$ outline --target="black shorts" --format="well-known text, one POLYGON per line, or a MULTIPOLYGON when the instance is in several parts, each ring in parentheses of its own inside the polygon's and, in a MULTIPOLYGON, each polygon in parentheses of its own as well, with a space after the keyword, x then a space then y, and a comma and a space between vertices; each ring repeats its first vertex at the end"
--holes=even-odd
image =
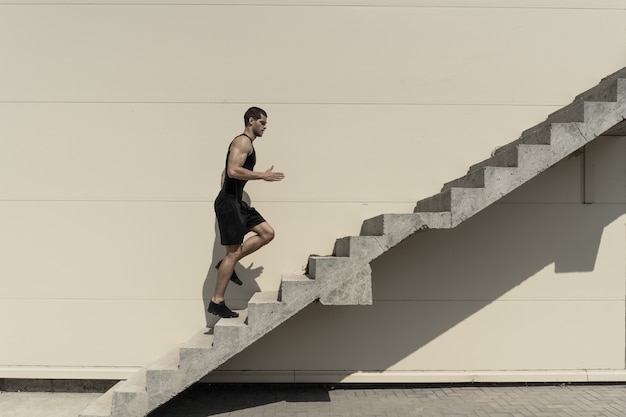
POLYGON ((231 245, 242 244, 245 234, 249 232, 252 228, 266 221, 255 209, 251 207, 245 202, 237 199, 236 196, 232 196, 221 192, 215 200, 214 206, 220 233, 221 245, 231 245))

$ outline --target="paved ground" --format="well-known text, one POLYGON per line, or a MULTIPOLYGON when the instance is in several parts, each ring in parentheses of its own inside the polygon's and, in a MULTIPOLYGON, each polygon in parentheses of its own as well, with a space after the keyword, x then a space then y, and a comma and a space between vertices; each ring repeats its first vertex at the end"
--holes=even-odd
POLYGON ((23 392, 4 392, 0 391, 0 417, 77 417, 80 412, 92 401, 96 399, 101 394, 69 393, 65 393, 59 392, 55 393, 23 392))
MULTIPOLYGON (((258 417, 339 417, 362 416, 391 417, 558 417, 626 417, 626 384, 602 385, 468 386, 427 387, 423 386, 381 387, 274 385, 218 385, 200 384, 193 387, 163 407, 150 414, 150 417, 198 417, 221 416, 258 417)), ((0 392, 0 417, 75 417, 97 394, 0 392)))

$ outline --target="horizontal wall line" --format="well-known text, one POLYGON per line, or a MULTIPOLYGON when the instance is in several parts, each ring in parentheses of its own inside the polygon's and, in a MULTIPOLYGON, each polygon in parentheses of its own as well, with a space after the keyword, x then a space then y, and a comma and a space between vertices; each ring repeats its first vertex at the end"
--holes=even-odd
POLYGON ((135 7, 140 6, 153 7, 157 6, 166 7, 205 7, 209 6, 220 7, 324 7, 343 8, 348 7, 371 8, 419 8, 448 9, 452 8, 461 9, 514 9, 559 10, 625 10, 626 6, 623 1, 615 0, 596 1, 594 2, 581 0, 577 1, 572 1, 565 5, 556 1, 509 1, 509 4, 501 4, 505 1, 479 1, 443 0, 439 1, 427 0, 392 0, 385 2, 374 0, 370 1, 362 0, 334 2, 314 1, 271 2, 263 1, 239 1, 231 3, 220 1, 186 1, 178 3, 170 1, 157 2, 153 0, 149 1, 119 2, 114 0, 109 2, 103 1, 70 1, 48 2, 35 1, 29 2, 18 2, 12 1, 0 2, 0 6, 108 6, 112 7, 127 6, 135 7))
MULTIPOLYGON (((278 101, 274 102, 264 101, 253 101, 262 105, 291 105, 330 106, 400 106, 447 107, 451 106, 460 107, 560 107, 570 103, 545 104, 521 103, 436 103, 414 102, 294 102, 278 101)), ((73 105, 79 104, 84 105, 186 105, 250 105, 250 101, 243 102, 233 101, 222 102, 214 101, 109 101, 95 101, 87 100, 83 101, 45 100, 0 100, 0 104, 14 104, 18 105, 23 104, 60 105, 62 104, 73 105)))
MULTIPOLYGON (((0 203, 24 203, 28 202, 33 203, 157 203, 190 204, 212 204, 215 200, 101 200, 95 199, 91 200, 71 199, 56 199, 52 200, 42 199, 0 199, 0 203)), ((417 200, 395 201, 371 201, 327 200, 282 200, 278 201, 264 200, 256 200, 251 203, 254 204, 342 204, 415 204, 417 200)))
MULTIPOLYGON (((591 298, 587 299, 573 298, 568 298, 560 299, 556 298, 546 299, 535 299, 531 298, 525 299, 518 298, 514 299, 503 299, 499 298, 495 299, 436 299, 374 299, 374 307, 379 303, 433 303, 444 302, 448 303, 463 302, 491 303, 496 302, 514 302, 518 303, 537 302, 553 303, 556 302, 590 302, 594 303, 599 302, 624 302, 626 298, 591 298)), ((35 302, 48 301, 71 302, 152 302, 200 302, 201 300, 196 297, 190 298, 115 298, 108 297, 104 298, 84 297, 52 297, 48 298, 40 297, 2 297, 0 301, 31 301, 35 302)), ((361 308, 364 306, 354 305, 328 305, 324 307, 352 307, 361 308)), ((250 298, 241 298, 231 297, 230 300, 234 302, 247 302, 250 298)), ((203 301, 209 301, 210 297, 206 297, 203 301)))
MULTIPOLYGON (((154 200, 150 199, 142 200, 126 200, 122 199, 118 200, 92 199, 0 199, 0 203, 144 203, 148 204, 153 203, 192 204, 212 204, 215 200, 154 200)), ((358 200, 254 200, 251 204, 360 204, 364 205, 373 204, 414 204, 418 201, 419 197, 415 199, 405 200, 370 200, 366 201, 358 200)), ((582 201, 578 202, 541 202, 535 201, 523 202, 498 202, 493 204, 510 205, 539 205, 552 206, 575 205, 626 205, 626 202, 595 202, 592 204, 584 204, 582 201)))

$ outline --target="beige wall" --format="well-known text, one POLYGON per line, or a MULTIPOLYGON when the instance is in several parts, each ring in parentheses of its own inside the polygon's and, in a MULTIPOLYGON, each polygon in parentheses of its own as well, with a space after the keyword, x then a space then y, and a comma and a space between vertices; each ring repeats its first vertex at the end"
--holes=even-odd
MULTIPOLYGON (((122 378, 214 321, 203 312, 216 278, 211 266, 221 255, 212 209, 228 141, 242 130, 242 114, 249 105, 259 105, 269 112, 269 130, 256 144, 259 170, 273 165, 288 175, 284 183, 250 183, 247 188, 254 204, 277 229, 276 241, 242 263, 243 288, 228 288, 230 304, 242 308, 255 290, 277 290, 282 273, 301 272, 309 253, 329 254, 335 238, 358 233, 362 220, 384 212, 410 212, 416 201, 437 192, 443 183, 462 175, 468 166, 485 158, 493 147, 510 141, 610 73, 626 65, 626 0, 532 1, 243 1, 229 7, 214 1, 84 1, 72 2, 0 2, 0 248, 0 326, 5 336, 0 348, 0 377, 37 377, 122 378)), ((463 372, 571 372, 583 370, 624 370, 624 216, 626 169, 624 138, 604 138, 593 143, 595 205, 581 205, 582 155, 564 162, 457 229, 415 236, 373 263, 375 304, 371 307, 311 307, 225 365, 215 378, 328 380, 357 379, 421 380, 420 372, 449 372, 447 379, 458 380, 463 372)))

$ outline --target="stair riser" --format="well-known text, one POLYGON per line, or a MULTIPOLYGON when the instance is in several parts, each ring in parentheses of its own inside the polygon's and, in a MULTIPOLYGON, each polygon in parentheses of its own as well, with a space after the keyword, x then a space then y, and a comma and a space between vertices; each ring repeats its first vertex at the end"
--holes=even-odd
POLYGON ((570 123, 568 124, 553 124, 551 130, 551 139, 552 143, 549 148, 549 150, 542 155, 534 155, 530 153, 526 156, 523 163, 530 169, 534 166, 537 172, 541 172, 543 165, 547 164, 550 166, 564 158, 583 146, 588 142, 584 131, 587 125, 578 123, 570 123))
POLYGON ((339 239, 335 242, 334 255, 338 257, 349 257, 356 260, 357 259, 363 262, 369 262, 376 258, 389 249, 390 245, 389 238, 385 236, 375 237, 351 236, 339 239))
POLYGON ((180 376, 178 382, 180 387, 183 388, 188 386, 197 381, 209 372, 219 366, 219 362, 213 348, 207 348, 199 347, 195 348, 187 347, 181 347, 180 352, 180 363, 179 367, 180 371, 180 376))
POLYGON ((417 202, 414 212, 434 212, 451 211, 452 205, 452 193, 454 189, 451 189, 417 202))
POLYGON ((453 209, 451 210, 452 214, 452 221, 453 227, 457 225, 481 211, 497 200, 495 191, 487 192, 483 189, 468 189, 458 188, 456 189, 450 189, 451 193, 453 209))
POLYGON ((148 395, 148 405, 150 409, 154 409, 168 401, 181 391, 180 382, 180 373, 177 368, 176 370, 148 370, 146 377, 146 384, 148 395))
POLYGON ((522 133, 521 137, 518 141, 519 144, 538 145, 548 145, 552 143, 550 141, 551 137, 551 128, 553 125, 552 123, 544 122, 543 123, 533 128, 529 129, 522 133))
POLYGON ((348 258, 334 257, 317 257, 313 256, 309 258, 309 276, 315 279, 319 283, 325 280, 328 275, 332 275, 337 271, 343 269, 347 266, 353 265, 354 261, 348 258))
POLYGON ((587 138, 591 140, 607 131, 618 123, 624 120, 626 116, 626 100, 616 103, 586 103, 586 123, 581 129, 587 138))
POLYGON ((262 304, 258 304, 248 303, 248 325, 250 326, 252 334, 263 330, 269 330, 268 325, 269 323, 273 323, 278 321, 282 322, 284 320, 283 316, 285 309, 282 304, 270 304, 266 303, 262 304))
POLYGON ((214 329, 214 348, 218 350, 240 350, 247 345, 250 335, 250 328, 247 326, 222 326, 216 325, 214 329))
POLYGON ((113 396, 111 413, 111 417, 144 417, 148 412, 148 397, 147 392, 140 393, 138 392, 114 392, 113 396))
POLYGON ((514 167, 518 166, 517 143, 513 146, 506 145, 497 149, 496 154, 492 157, 488 159, 477 164, 472 165, 467 172, 474 172, 486 166, 514 167))
POLYGON ((615 102, 581 102, 576 102, 554 113, 547 118, 547 123, 563 123, 574 122, 595 124, 602 119, 608 118, 609 127, 613 126, 616 122, 610 118, 617 113, 617 111, 619 104, 615 102))
POLYGON ((441 191, 445 191, 451 188, 485 188, 485 167, 472 171, 463 177, 447 183, 444 185, 441 191))
POLYGON ((286 304, 291 304, 303 300, 313 300, 317 298, 319 294, 317 288, 315 280, 301 280, 293 281, 282 279, 279 295, 279 299, 286 304))
POLYGON ((575 102, 549 115, 546 121, 548 123, 580 122, 584 122, 585 108, 585 101, 575 101, 575 102))
POLYGON ((371 267, 367 263, 359 267, 355 267, 348 271, 343 271, 335 277, 330 277, 329 283, 334 285, 323 286, 319 299, 321 304, 328 305, 371 305, 373 302, 371 276, 371 267))
POLYGON ((316 299, 318 297, 306 299, 302 297, 298 300, 295 300, 288 304, 280 304, 280 307, 264 308, 252 308, 253 306, 249 304, 249 314, 250 338, 258 338, 276 328, 316 299))
POLYGON ((363 263, 350 258, 328 257, 311 257, 309 260, 309 268, 315 275, 315 279, 319 286, 320 300, 323 304, 330 305, 370 305, 372 302, 371 283, 371 270, 368 264, 363 265, 363 263))

